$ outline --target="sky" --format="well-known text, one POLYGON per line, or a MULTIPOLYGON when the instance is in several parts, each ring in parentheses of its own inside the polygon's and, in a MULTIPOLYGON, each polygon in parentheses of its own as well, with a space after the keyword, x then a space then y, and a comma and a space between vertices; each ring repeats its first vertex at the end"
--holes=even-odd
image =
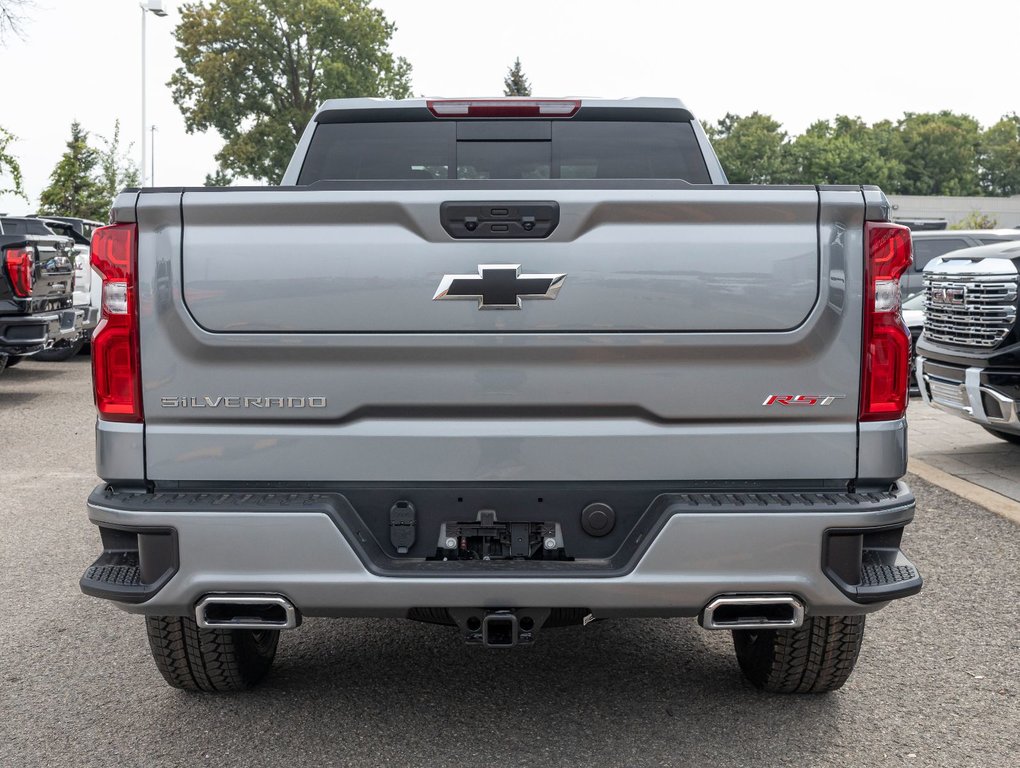
MULTIPOLYGON (((888 0, 872 3, 819 0, 627 0, 516 0, 494 3, 471 0, 374 0, 396 27, 391 50, 412 62, 413 94, 432 96, 500 96, 507 67, 519 56, 536 96, 673 96, 681 98, 697 117, 713 122, 727 113, 769 112, 795 135, 816 119, 851 113, 871 122, 911 112, 949 110, 968 113, 987 126, 1020 107, 1016 30, 1020 27, 1020 0, 888 0)), ((0 212, 32 212, 77 118, 92 135, 111 136, 115 120, 121 120, 123 140, 135 143, 131 154, 138 159, 141 130, 141 14, 137 0, 35 0, 23 40, 9 37, 0 51, 0 125, 19 138, 8 148, 20 161, 30 202, 0 194, 0 212)), ((215 167, 214 155, 222 142, 216 134, 189 134, 165 84, 177 66, 172 35, 181 1, 166 0, 167 18, 147 17, 147 125, 155 124, 155 182, 161 186, 200 184, 215 167)))

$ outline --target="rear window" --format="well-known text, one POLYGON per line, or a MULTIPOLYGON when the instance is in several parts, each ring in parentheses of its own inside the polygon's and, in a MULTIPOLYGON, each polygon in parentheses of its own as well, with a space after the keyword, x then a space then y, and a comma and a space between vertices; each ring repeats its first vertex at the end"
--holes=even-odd
POLYGON ((2 222, 4 232, 9 235, 41 235, 52 236, 53 233, 41 222, 35 220, 13 219, 3 219, 2 222))
POLYGON ((458 131, 458 121, 427 122, 359 123, 318 124, 297 183, 309 184, 322 180, 398 180, 477 179, 535 180, 554 179, 679 179, 694 183, 710 183, 708 172, 690 122, 611 122, 607 121, 533 122, 535 130, 506 132, 527 135, 503 140, 500 136, 501 125, 496 121, 472 121, 472 131, 458 131), (492 130, 477 130, 491 124, 492 130))
POLYGON ((54 234, 69 237, 75 243, 79 245, 90 245, 90 241, 75 230, 71 224, 59 222, 53 222, 46 225, 54 234))
POLYGON ((923 270, 924 266, 933 259, 955 250, 971 247, 971 243, 961 238, 915 238, 913 242, 913 259, 914 269, 919 272, 923 270))

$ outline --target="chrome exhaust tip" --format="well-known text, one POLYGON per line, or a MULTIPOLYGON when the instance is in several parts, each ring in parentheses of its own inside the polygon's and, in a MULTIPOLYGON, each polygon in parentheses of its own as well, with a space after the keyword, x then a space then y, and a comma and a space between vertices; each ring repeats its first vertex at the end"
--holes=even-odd
POLYGON ((245 595, 209 595, 202 598, 195 606, 195 616, 198 626, 204 628, 263 629, 291 629, 298 627, 299 619, 297 611, 290 601, 281 596, 245 595))
POLYGON ((699 619, 702 627, 709 630, 744 629, 788 629, 802 626, 804 619, 804 605, 799 599, 791 595, 749 595, 745 596, 727 596, 715 598, 704 609, 699 619))

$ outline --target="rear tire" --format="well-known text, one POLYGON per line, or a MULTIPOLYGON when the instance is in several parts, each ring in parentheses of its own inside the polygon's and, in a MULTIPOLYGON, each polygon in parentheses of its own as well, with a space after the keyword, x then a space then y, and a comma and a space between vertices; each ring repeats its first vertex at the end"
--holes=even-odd
POLYGON ((77 341, 73 342, 67 346, 45 350, 40 352, 35 355, 37 360, 49 362, 63 362, 71 359, 80 353, 85 344, 85 340, 82 335, 77 341))
POLYGON ((819 616, 805 619, 801 628, 776 630, 736 630, 732 631, 737 658, 742 672, 757 687, 773 693, 823 693, 838 689, 845 683, 855 666, 863 641, 865 616, 819 616))
POLYGON ((157 667, 164 678, 171 686, 184 690, 210 692, 232 692, 250 688, 266 675, 275 657, 279 638, 279 630, 221 629, 201 629, 193 618, 172 616, 146 616, 146 625, 150 648, 157 667))
POLYGON ((1006 441, 1015 445, 1020 445, 1020 435, 1001 431, 982 425, 982 428, 990 434, 998 438, 1006 441))

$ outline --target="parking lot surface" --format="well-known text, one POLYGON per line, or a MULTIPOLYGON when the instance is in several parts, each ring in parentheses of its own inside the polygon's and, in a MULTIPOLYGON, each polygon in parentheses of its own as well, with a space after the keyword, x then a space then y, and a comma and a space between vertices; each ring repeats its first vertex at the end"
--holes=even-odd
POLYGON ((910 451, 912 459, 919 460, 966 481, 1000 494, 1020 503, 1020 446, 992 436, 977 424, 925 405, 918 399, 912 399, 908 411, 910 451))
POLYGON ((465 648, 448 628, 385 620, 308 620, 299 630, 283 635, 276 665, 264 684, 249 693, 226 696, 193 695, 167 688, 149 658, 142 620, 79 593, 76 579, 98 553, 98 535, 85 517, 84 498, 95 484, 92 407, 87 356, 65 364, 25 363, 0 375, 0 596, 0 766, 405 766, 433 765, 978 766, 985 768, 1014 765, 1020 748, 1020 527, 918 478, 908 477, 918 498, 917 519, 907 530, 904 549, 925 574, 925 590, 870 617, 858 669, 841 692, 816 697, 780 697, 761 694, 742 681, 727 634, 703 632, 693 620, 619 621, 545 632, 535 648, 504 652, 465 648))

